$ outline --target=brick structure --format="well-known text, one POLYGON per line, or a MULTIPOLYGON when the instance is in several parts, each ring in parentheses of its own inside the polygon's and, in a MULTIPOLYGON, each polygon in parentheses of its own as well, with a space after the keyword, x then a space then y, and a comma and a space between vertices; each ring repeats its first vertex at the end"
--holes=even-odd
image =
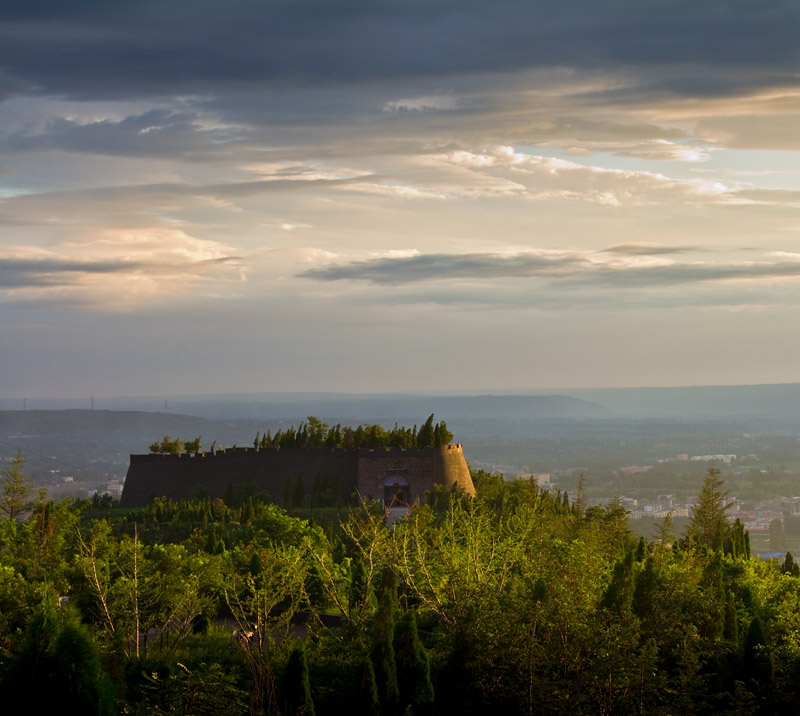
POLYGON ((306 448, 257 450, 253 448, 238 448, 195 455, 166 455, 162 454, 132 455, 121 499, 122 507, 143 506, 158 495, 177 499, 192 499, 200 497, 221 498, 232 488, 263 496, 279 504, 286 504, 288 495, 309 495, 322 485, 345 501, 359 496, 382 500, 387 506, 424 501, 425 492, 437 485, 457 488, 473 496, 475 492, 460 443, 438 447, 374 449, 306 448))

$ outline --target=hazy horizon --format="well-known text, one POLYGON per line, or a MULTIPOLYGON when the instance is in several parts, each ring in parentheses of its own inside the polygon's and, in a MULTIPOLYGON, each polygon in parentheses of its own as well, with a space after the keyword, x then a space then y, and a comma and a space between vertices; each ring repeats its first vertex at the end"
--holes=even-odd
POLYGON ((799 379, 800 331, 792 329, 800 302, 800 76, 800 4, 725 0, 515 2, 310 0, 172 0, 9 1, 0 10, 3 62, 0 71, 0 399, 334 391, 345 394, 555 391, 640 387, 791 384, 799 379))

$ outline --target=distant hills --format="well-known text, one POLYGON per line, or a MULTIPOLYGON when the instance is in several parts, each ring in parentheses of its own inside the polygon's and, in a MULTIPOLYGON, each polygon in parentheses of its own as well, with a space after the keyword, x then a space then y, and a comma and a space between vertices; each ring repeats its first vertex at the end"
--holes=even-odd
MULTIPOLYGON (((591 419, 641 417, 678 419, 687 418, 753 418, 800 419, 800 383, 735 386, 659 387, 620 388, 579 388, 564 390, 520 391, 515 394, 506 390, 493 394, 382 394, 300 393, 212 394, 194 396, 126 397, 71 400, 27 399, 23 405, 29 410, 87 409, 92 405, 99 410, 138 411, 150 414, 185 414, 215 420, 299 420, 309 415, 354 424, 370 421, 396 420, 413 423, 424 419, 432 412, 445 419, 533 420, 538 419, 591 419)), ((24 401, 0 399, 0 410, 20 410, 24 401)))
MULTIPOLYGON (((21 448, 30 474, 43 484, 53 484, 70 474, 77 480, 101 482, 124 477, 130 454, 147 453, 149 445, 166 435, 188 441, 200 436, 205 450, 214 442, 219 446, 251 446, 257 433, 297 426, 311 414, 330 424, 357 425, 377 422, 385 427, 421 425, 431 413, 445 422, 463 445, 470 465, 518 465, 536 471, 587 464, 593 461, 643 463, 680 453, 755 452, 755 447, 741 442, 750 434, 771 434, 792 441, 800 424, 800 384, 777 385, 668 388, 582 389, 563 394, 509 395, 454 395, 287 393, 98 399, 81 401, 84 407, 75 407, 77 401, 25 400, 26 410, 0 410, 0 459, 9 459, 21 448)), ((0 407, 18 406, 21 401, 0 401, 0 407)), ((774 459, 793 460, 794 452, 786 452, 774 459)))

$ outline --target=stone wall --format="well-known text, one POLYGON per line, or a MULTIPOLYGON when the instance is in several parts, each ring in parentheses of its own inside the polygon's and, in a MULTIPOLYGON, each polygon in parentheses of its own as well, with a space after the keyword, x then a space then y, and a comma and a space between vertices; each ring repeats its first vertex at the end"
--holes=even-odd
POLYGON ((279 504, 286 504, 288 495, 296 495, 300 484, 305 495, 311 494, 315 485, 322 485, 335 491, 344 502, 350 500, 354 494, 390 502, 398 495, 404 503, 424 502, 424 494, 436 484, 456 487, 474 496, 474 489, 460 444, 442 447, 345 450, 325 448, 262 450, 244 448, 194 455, 132 455, 121 501, 123 507, 143 506, 157 496, 165 496, 173 499, 222 498, 232 489, 260 495, 279 504))
POLYGON ((121 500, 121 507, 142 506, 157 496, 165 496, 174 499, 193 499, 206 496, 213 498, 224 497, 230 486, 239 487, 252 487, 252 491, 280 504, 285 504, 287 494, 293 494, 301 481, 305 495, 311 493, 315 481, 323 480, 345 500, 349 499, 357 488, 356 451, 330 448, 306 449, 256 450, 252 448, 237 448, 219 452, 194 455, 132 455, 121 500))

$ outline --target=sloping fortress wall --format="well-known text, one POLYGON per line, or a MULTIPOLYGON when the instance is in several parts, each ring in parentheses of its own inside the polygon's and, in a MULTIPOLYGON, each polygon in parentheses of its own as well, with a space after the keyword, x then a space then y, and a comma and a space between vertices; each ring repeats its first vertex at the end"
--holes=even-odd
POLYGON ((460 443, 440 447, 373 449, 290 448, 259 450, 252 448, 237 448, 195 455, 148 454, 132 455, 121 499, 122 507, 143 506, 157 496, 165 496, 176 500, 202 497, 223 498, 231 489, 264 495, 281 505, 300 494, 309 495, 321 486, 348 501, 354 493, 391 503, 413 503, 416 499, 423 501, 425 492, 431 490, 435 484, 458 488, 471 495, 475 493, 460 443))

